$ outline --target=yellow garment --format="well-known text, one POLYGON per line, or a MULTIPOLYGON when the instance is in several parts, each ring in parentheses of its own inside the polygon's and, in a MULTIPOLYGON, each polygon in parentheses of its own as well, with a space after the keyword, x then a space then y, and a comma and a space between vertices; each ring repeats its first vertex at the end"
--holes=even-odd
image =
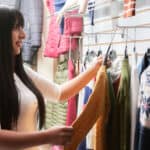
MULTIPOLYGON (((106 134, 107 126, 108 118, 110 107, 108 92, 108 84, 106 84, 106 89, 105 100, 104 102, 103 100, 104 104, 101 104, 105 107, 104 108, 103 110, 104 110, 100 115, 100 116, 97 121, 96 124, 96 132, 95 130, 96 134, 95 139, 94 150, 105 150, 107 149, 107 145, 106 141, 107 143, 106 139, 107 141, 106 137, 107 138, 106 136, 107 132, 106 134)), ((108 83, 107 81, 106 83, 108 83)))
POLYGON ((105 111, 105 102, 104 104, 105 99, 107 84, 106 86, 107 82, 106 68, 105 66, 101 66, 97 74, 97 77, 93 92, 92 93, 89 98, 88 102, 84 110, 80 115, 73 123, 72 125, 74 129, 74 134, 71 141, 71 144, 68 145, 64 147, 64 150, 76 150, 77 148, 77 147, 97 120, 100 115, 105 111))

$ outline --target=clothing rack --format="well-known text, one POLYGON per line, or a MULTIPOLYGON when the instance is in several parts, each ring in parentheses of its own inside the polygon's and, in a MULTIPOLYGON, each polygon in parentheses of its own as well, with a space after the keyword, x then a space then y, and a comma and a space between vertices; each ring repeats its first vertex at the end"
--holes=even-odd
POLYGON ((149 30, 150 26, 150 25, 142 25, 128 26, 124 26, 116 25, 117 28, 123 29, 127 29, 131 28, 131 29, 144 28, 148 28, 149 30))

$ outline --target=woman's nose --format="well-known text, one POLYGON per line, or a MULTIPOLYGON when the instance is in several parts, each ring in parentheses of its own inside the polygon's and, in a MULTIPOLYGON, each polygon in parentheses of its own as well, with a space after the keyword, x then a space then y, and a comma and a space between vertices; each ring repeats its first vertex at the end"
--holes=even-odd
POLYGON ((26 35, 23 29, 20 29, 20 35, 19 33, 20 38, 25 39, 26 35))

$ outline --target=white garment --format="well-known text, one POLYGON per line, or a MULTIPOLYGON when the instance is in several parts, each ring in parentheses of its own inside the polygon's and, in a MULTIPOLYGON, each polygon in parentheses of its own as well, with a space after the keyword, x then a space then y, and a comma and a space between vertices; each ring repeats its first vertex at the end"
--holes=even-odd
POLYGON ((131 86, 130 90, 131 92, 131 150, 135 149, 134 148, 133 145, 134 147, 134 137, 135 133, 136 119, 136 114, 138 101, 139 85, 138 71, 137 68, 137 55, 138 54, 134 53, 132 54, 131 73, 131 86))
MULTIPOLYGON (((14 128, 14 130, 21 132, 23 131, 28 132, 36 131, 37 129, 37 123, 38 103, 36 96, 32 93, 20 79, 14 72, 14 77, 20 101, 20 114, 19 116, 17 128, 14 128)), ((44 98, 55 100, 59 99, 60 93, 60 89, 57 84, 54 83, 48 80, 44 77, 33 71, 32 69, 25 67, 25 69, 30 78, 31 78, 37 87, 41 92, 43 94, 44 98)), ((30 149, 25 149, 28 150, 39 150, 39 148, 28 148, 30 149)))
POLYGON ((150 129, 150 66, 148 66, 143 72, 141 76, 141 80, 139 90, 139 96, 138 103, 138 107, 140 107, 140 118, 139 118, 141 126, 145 127, 146 128, 150 129))

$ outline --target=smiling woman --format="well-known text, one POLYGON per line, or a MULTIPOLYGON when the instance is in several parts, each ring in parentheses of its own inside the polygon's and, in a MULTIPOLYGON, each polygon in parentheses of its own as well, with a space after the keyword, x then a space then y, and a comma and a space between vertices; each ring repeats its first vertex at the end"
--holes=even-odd
POLYGON ((37 124, 39 125, 39 130, 43 127, 45 120, 45 103, 44 99, 49 99, 53 100, 62 101, 71 97, 78 93, 96 74, 102 62, 102 58, 99 58, 84 72, 75 78, 62 85, 58 85, 47 79, 43 76, 29 68, 23 66, 22 57, 22 53, 21 48, 23 39, 25 38, 25 34, 23 30, 24 24, 24 20, 22 14, 18 10, 0 7, 0 128, 1 126, 0 135, 0 149, 14 150, 23 149, 27 148, 29 150, 40 150, 39 146, 43 144, 65 145, 70 143, 73 132, 73 128, 69 126, 62 126, 42 131, 38 131, 37 124))
POLYGON ((12 40, 13 44, 14 54, 16 55, 20 54, 20 50, 22 46, 22 41, 25 37, 25 33, 23 29, 23 27, 15 27, 12 31, 12 40))

